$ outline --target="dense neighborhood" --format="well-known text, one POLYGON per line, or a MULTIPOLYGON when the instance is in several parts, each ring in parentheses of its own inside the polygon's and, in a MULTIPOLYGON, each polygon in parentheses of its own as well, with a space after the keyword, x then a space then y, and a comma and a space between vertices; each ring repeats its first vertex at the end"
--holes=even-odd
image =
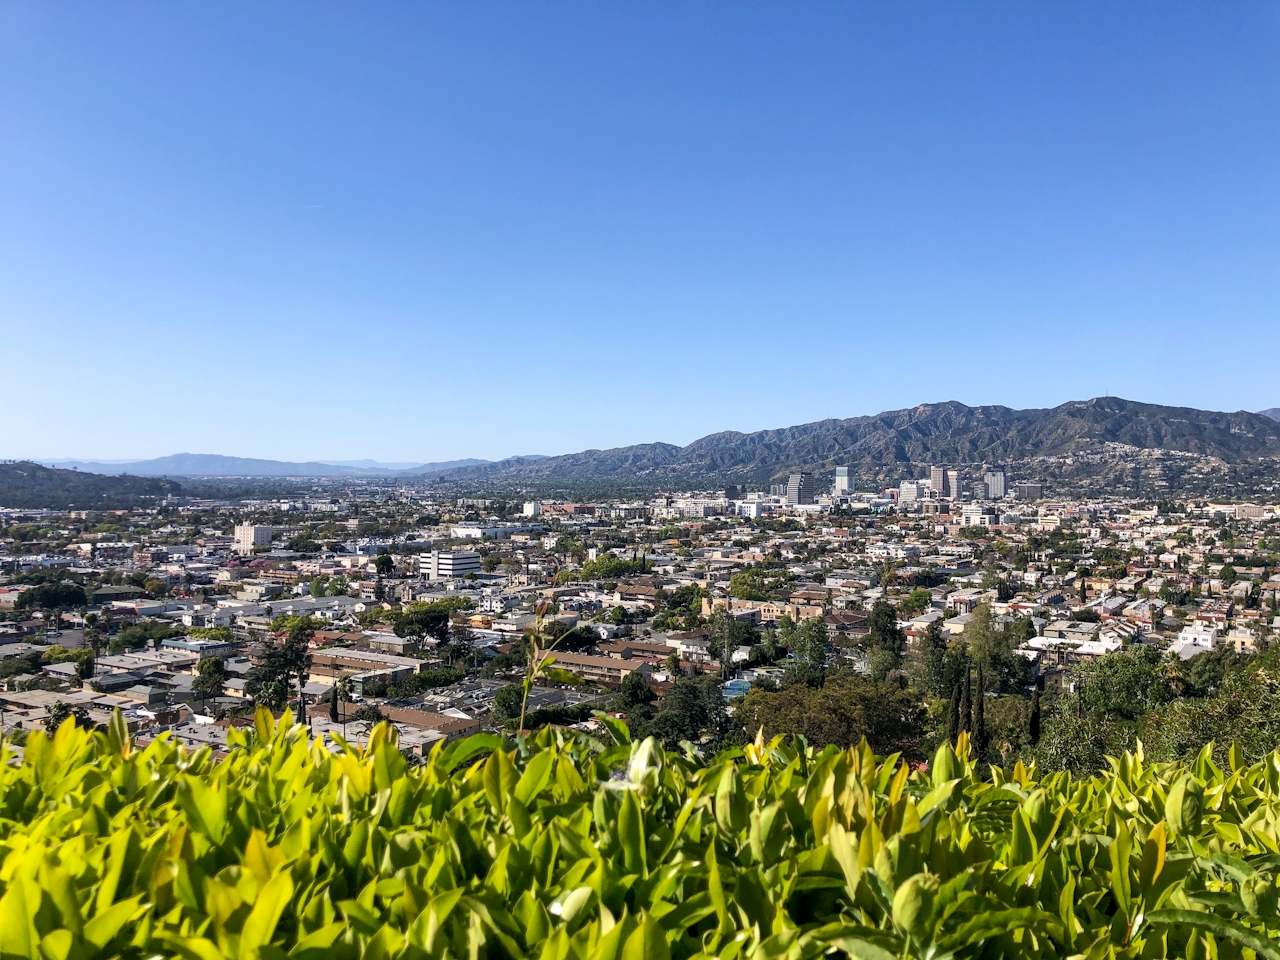
POLYGON ((102 727, 118 707, 133 732, 222 749, 232 726, 250 724, 255 703, 305 716, 310 728, 360 743, 379 720, 391 720, 411 754, 478 730, 559 725, 598 730, 602 717, 619 716, 669 742, 736 742, 765 730, 848 744, 867 735, 876 747, 922 755, 936 740, 982 721, 984 748, 1009 754, 1036 750, 1049 701, 1066 704, 1095 662, 1124 658, 1168 674, 1173 664, 1249 657, 1267 649, 1277 620, 1277 508, 1257 503, 1078 501, 1047 498, 1042 484, 1016 481, 998 468, 967 470, 938 466, 898 487, 860 493, 844 467, 825 477, 800 472, 765 491, 691 491, 623 501, 448 499, 412 487, 280 500, 166 499, 147 509, 100 511, 4 510, 0 560, 0 723, 11 742, 72 715, 102 727))

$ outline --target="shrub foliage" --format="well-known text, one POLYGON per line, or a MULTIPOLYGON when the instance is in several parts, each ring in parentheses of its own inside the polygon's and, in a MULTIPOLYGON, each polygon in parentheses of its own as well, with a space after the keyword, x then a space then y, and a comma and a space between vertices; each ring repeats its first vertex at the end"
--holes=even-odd
POLYGON ((365 750, 313 740, 285 713, 280 723, 260 709, 253 731, 231 731, 228 756, 187 750, 161 737, 141 750, 131 743, 118 714, 106 732, 89 732, 68 719, 52 736, 31 733, 22 765, 0 767, 0 955, 51 960, 169 956, 188 958, 514 958, 619 960, 811 958, 830 953, 869 960, 897 957, 1279 957, 1276 873, 1280 858, 1280 754, 1248 767, 1235 751, 1224 769, 1205 750, 1193 764, 1150 764, 1137 751, 1110 761, 1110 772, 1083 780, 1063 772, 1041 778, 1021 764, 986 776, 944 745, 927 772, 862 747, 817 749, 782 737, 704 758, 692 745, 673 753, 606 718, 610 744, 546 728, 528 742, 481 735, 436 748, 421 765, 409 766, 389 724, 376 727, 365 750))

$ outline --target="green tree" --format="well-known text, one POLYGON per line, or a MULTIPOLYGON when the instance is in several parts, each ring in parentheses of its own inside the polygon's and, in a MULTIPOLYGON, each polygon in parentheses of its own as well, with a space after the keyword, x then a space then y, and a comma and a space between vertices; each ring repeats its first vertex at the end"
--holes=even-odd
POLYGON ((466 625, 458 624, 450 627, 446 643, 437 646, 437 653, 447 664, 472 664, 477 655, 473 633, 466 625))
POLYGON ((732 574, 730 578, 730 596, 736 599, 752 601, 763 601, 769 599, 769 595, 760 585, 760 580, 744 572, 732 574))
POLYGON ((740 646, 752 646, 759 640, 759 634, 751 624, 733 617, 727 609, 721 608, 713 612, 710 622, 709 655, 721 664, 721 673, 727 675, 730 665, 733 652, 740 646))
POLYGON ((374 725, 385 721, 388 719, 385 713, 377 705, 369 704, 364 704, 351 715, 349 719, 356 722, 362 721, 374 725))
POLYGON ((899 610, 906 616, 918 614, 929 608, 932 601, 932 594, 927 588, 915 588, 899 603, 899 610))
POLYGON ((582 581, 603 580, 612 580, 644 572, 645 564, 644 559, 624 559, 611 554, 606 554, 593 561, 588 561, 583 564, 579 577, 582 581))
POLYGON ((40 584, 22 591, 14 603, 14 608, 18 610, 37 610, 41 609, 62 610, 85 606, 88 602, 84 588, 77 583, 57 582, 40 584))
POLYGON ((493 699, 492 714, 493 718, 501 724, 506 725, 518 719, 521 711, 523 700, 523 687, 519 684, 510 684, 497 691, 493 699))
POLYGON ((947 682, 946 659, 948 644, 948 638, 942 619, 932 621, 917 642, 914 655, 918 664, 916 671, 920 685, 929 693, 938 697, 946 696, 950 688, 947 682))
POLYGON ((82 705, 72 706, 60 700, 47 708, 43 724, 46 731, 51 734, 58 729, 67 718, 73 718, 76 725, 85 729, 91 730, 96 726, 91 719, 87 706, 82 705))
POLYGON ((396 618, 393 629, 396 635, 403 638, 412 638, 420 642, 428 638, 433 639, 438 643, 444 643, 449 637, 449 615, 447 611, 428 607, 412 607, 396 618))
POLYGON ((204 699, 221 695, 226 684, 226 673, 224 661, 217 657, 208 657, 198 663, 197 674, 192 686, 194 692, 204 699))
POLYGON ((1028 726, 1028 738, 1031 745, 1034 746, 1038 744, 1041 734, 1041 695, 1039 690, 1036 690, 1033 695, 1028 726))
POLYGON ((871 664, 873 678, 884 679, 892 671, 900 668, 905 636, 897 624, 897 612, 894 605, 883 599, 875 602, 868 616, 868 633, 864 641, 871 664))
POLYGON ((652 705, 656 695, 647 678, 637 671, 632 671, 623 678, 618 692, 613 699, 615 710, 625 715, 630 726, 636 730, 643 730, 651 721, 654 714, 652 705))
POLYGON ((704 676, 678 678, 661 700, 650 729, 655 736, 665 744, 674 747, 683 741, 717 743, 727 734, 728 720, 720 684, 716 676, 704 676))
POLYGON ((329 715, 331 722, 336 723, 342 722, 346 714, 341 705, 351 701, 352 687, 351 680, 345 676, 340 678, 333 684, 329 699, 329 715))
POLYGON ((1021 641, 1009 630, 999 627, 987 604, 980 604, 974 611, 962 634, 971 662, 982 669, 990 690, 1012 693, 1025 691, 1030 681, 1031 669, 1029 661, 1016 651, 1021 641))
POLYGON ((74 658, 76 665, 77 678, 83 683, 92 680, 95 674, 95 659, 92 649, 82 648, 75 652, 74 658))
POLYGON ((988 759, 989 740, 985 714, 986 697, 983 671, 980 665, 977 676, 977 689, 974 710, 973 728, 974 734, 973 740, 976 759, 980 762, 984 762, 988 759))
POLYGON ((946 733, 948 742, 954 745, 960 732, 961 688, 961 683, 957 680, 952 685, 951 694, 946 713, 946 733))
MULTIPOLYGON (((279 618, 272 625, 286 625, 283 636, 273 635, 260 646, 256 664, 250 672, 246 690, 257 702, 274 710, 281 710, 294 692, 299 692, 309 676, 312 660, 309 645, 315 631, 314 623, 307 617, 279 618)), ((298 717, 303 715, 304 705, 299 701, 298 717)))
POLYGON ((924 711, 916 699, 898 684, 875 681, 849 669, 830 672, 820 687, 814 688, 802 684, 775 691, 753 688, 736 711, 734 720, 742 724, 745 734, 750 738, 762 725, 766 739, 775 734, 801 734, 811 746, 820 747, 829 744, 846 747, 856 744, 865 736, 874 751, 885 754, 900 751, 913 758, 922 755, 924 711))
POLYGON ((1162 656, 1156 648, 1138 643, 1122 651, 1081 663, 1071 671, 1071 679, 1077 686, 1085 712, 1104 715, 1122 721, 1135 721, 1148 711, 1175 698, 1167 672, 1162 667, 1162 656))
POLYGON ((825 621, 820 617, 813 617, 803 621, 793 634, 791 642, 792 651, 797 658, 807 665, 820 668, 825 667, 830 649, 829 634, 825 621))
POLYGON ((683 675, 683 671, 678 650, 673 649, 666 659, 666 666, 669 677, 673 679, 683 675))

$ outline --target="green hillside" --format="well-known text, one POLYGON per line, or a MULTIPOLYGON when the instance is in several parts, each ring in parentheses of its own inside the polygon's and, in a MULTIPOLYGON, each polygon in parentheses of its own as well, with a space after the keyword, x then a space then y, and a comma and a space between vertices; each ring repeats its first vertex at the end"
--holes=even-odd
POLYGON ((183 493, 180 483, 163 478, 111 476, 45 467, 28 461, 0 463, 0 507, 15 508, 82 509, 107 509, 131 507, 183 493))
POLYGON ((711 477, 762 481, 795 469, 828 470, 842 464, 865 471, 890 466, 914 468, 930 464, 970 464, 1013 461, 1096 450, 1109 443, 1145 449, 1191 453, 1236 463, 1280 454, 1280 421, 1244 411, 1228 413, 1141 403, 1111 396, 1040 409, 1018 410, 1002 406, 970 406, 952 401, 846 419, 836 419, 749 433, 728 431, 712 434, 681 447, 665 443, 652 443, 531 460, 518 458, 432 473, 441 480, 578 481, 611 478, 689 481, 711 477))

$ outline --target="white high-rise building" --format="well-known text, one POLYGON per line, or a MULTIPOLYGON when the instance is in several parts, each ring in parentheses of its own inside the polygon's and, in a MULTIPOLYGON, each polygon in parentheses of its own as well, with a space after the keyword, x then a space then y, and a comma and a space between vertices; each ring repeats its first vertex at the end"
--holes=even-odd
POLYGON ((527 517, 533 517, 540 516, 542 512, 541 502, 533 501, 531 502, 525 502, 523 506, 523 515, 527 517))
POLYGON ((920 481, 904 481, 900 484, 898 500, 900 503, 913 502, 924 499, 927 492, 927 483, 920 481))
POLYGON ((854 492, 854 484, 849 467, 845 466, 836 467, 834 491, 836 495, 845 495, 854 492))
POLYGON ((1006 483, 1004 469, 993 469, 987 470, 984 477, 987 489, 987 497, 991 499, 1002 499, 1006 494, 1006 483))
POLYGON ((252 555, 258 548, 271 545, 272 527, 248 524, 244 525, 237 525, 234 529, 234 553, 241 555, 252 555))
POLYGON ((418 555, 418 564, 419 574, 427 580, 440 580, 460 578, 470 573, 478 574, 481 569, 481 554, 473 551, 432 551, 418 555))

